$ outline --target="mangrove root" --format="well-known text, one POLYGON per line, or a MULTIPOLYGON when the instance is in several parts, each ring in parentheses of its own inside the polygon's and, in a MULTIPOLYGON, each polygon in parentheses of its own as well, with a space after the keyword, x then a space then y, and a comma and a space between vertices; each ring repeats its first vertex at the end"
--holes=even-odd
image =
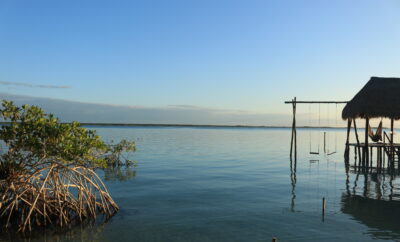
POLYGON ((55 162, 47 162, 37 167, 31 168, 29 172, 16 173, 6 179, 0 180, 0 222, 3 228, 16 227, 20 232, 31 231, 35 226, 43 227, 48 226, 65 227, 70 226, 75 223, 80 223, 86 221, 94 221, 97 215, 102 214, 107 218, 111 216, 119 209, 117 205, 111 197, 102 181, 92 169, 82 166, 70 166, 55 162))

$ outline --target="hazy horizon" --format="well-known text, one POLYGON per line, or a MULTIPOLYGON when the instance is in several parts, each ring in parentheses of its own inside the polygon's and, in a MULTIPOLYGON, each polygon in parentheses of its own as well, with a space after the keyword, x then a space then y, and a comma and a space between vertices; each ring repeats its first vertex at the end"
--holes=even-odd
MULTIPOLYGON (((292 124, 292 114, 291 105, 286 105, 286 113, 282 114, 254 113, 241 110, 231 110, 217 109, 184 105, 170 105, 163 107, 145 107, 122 105, 116 105, 80 102, 53 98, 47 98, 9 94, 0 92, 0 99, 11 100, 17 105, 21 105, 26 104, 39 106, 47 113, 55 114, 63 122, 77 121, 83 123, 154 124, 195 125, 223 125, 234 126, 238 125, 245 126, 269 126, 290 127, 292 124)), ((335 106, 329 105, 331 110, 327 110, 328 105, 324 105, 324 110, 321 110, 321 115, 325 115, 329 112, 329 118, 318 118, 318 105, 315 105, 311 110, 310 105, 299 105, 299 110, 296 115, 297 127, 346 127, 347 123, 341 119, 341 108, 336 109, 335 106)), ((380 119, 371 119, 372 126, 376 126, 380 119)), ((384 119, 384 126, 389 127, 391 121, 384 119)), ((358 127, 363 127, 364 123, 358 120, 358 127)))
MULTIPOLYGON (((291 107, 283 102, 296 96, 300 100, 329 100, 348 101, 361 89, 371 76, 399 76, 398 59, 400 52, 400 2, 392 0, 378 1, 348 1, 342 0, 322 3, 310 0, 300 1, 182 1, 153 1, 149 2, 121 1, 117 3, 107 0, 78 2, 40 1, 13 1, 5 0, 0 3, 0 93, 28 104, 40 104, 47 111, 52 112, 66 120, 114 122, 176 123, 244 125, 291 125, 291 107)), ((340 121, 341 106, 322 106, 320 115, 317 106, 298 105, 297 116, 299 124, 315 126, 319 115, 324 126, 331 126, 337 116, 340 121)))

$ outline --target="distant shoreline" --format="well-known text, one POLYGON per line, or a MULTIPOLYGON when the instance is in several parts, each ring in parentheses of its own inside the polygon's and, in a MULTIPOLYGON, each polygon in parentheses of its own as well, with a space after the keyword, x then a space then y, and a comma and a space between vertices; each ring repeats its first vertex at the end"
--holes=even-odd
MULTIPOLYGON (((81 123, 82 126, 113 126, 118 127, 116 126, 131 127, 183 127, 204 128, 291 128, 291 126, 284 126, 262 125, 224 125, 202 124, 153 124, 121 123, 81 123)), ((346 127, 325 127, 303 126, 299 126, 296 128, 329 128, 336 129, 334 128, 341 129, 346 127)))
MULTIPOLYGON (((89 126, 106 127, 182 127, 182 128, 186 127, 191 128, 189 127, 196 128, 273 128, 292 128, 292 126, 267 125, 224 125, 202 124, 168 124, 146 123, 84 123, 79 122, 82 126, 91 127, 89 126)), ((342 126, 343 127, 324 126, 297 126, 297 129, 345 129, 348 127, 342 126)), ((0 125, 11 123, 9 122, 0 122, 0 125)), ((389 127, 383 127, 383 129, 389 129, 389 127)), ((359 127, 359 129, 364 129, 363 127, 359 127)), ((64 123, 71 123, 69 122, 61 122, 64 123)))
MULTIPOLYGON (((168 124, 146 123, 82 123, 84 122, 80 123, 82 126, 96 126, 119 127, 182 127, 215 128, 291 128, 291 126, 285 126, 263 125, 224 125, 202 124, 168 124)), ((297 128, 312 128, 319 129, 317 128, 326 129, 342 129, 347 127, 336 127, 320 126, 322 127, 314 126, 297 126, 297 128)), ((0 126, 2 124, 9 124, 9 122, 0 122, 0 126)), ((70 123, 68 122, 63 122, 66 123, 70 123)))

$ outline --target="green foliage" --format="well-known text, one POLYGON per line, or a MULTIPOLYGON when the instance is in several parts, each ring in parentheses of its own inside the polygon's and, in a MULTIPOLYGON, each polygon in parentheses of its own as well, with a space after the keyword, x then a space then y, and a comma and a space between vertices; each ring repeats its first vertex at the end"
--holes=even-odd
POLYGON ((2 162, 0 162, 0 180, 3 180, 13 176, 22 172, 23 172, 23 168, 19 163, 13 162, 10 160, 5 160, 2 162))
MULTIPOLYGON (((99 167, 104 168, 108 165, 116 166, 129 165, 131 161, 124 156, 136 150, 135 143, 124 140, 115 145, 108 145, 104 143, 95 131, 82 128, 78 122, 68 123, 60 123, 59 119, 50 114, 46 114, 40 107, 24 105, 20 107, 16 106, 10 101, 3 100, 0 110, 0 119, 8 123, 0 126, 0 141, 4 142, 6 146, 5 150, 0 154, 0 228, 16 227, 20 231, 32 230, 32 226, 46 226, 50 224, 62 227, 78 222, 82 222, 96 219, 97 213, 103 213, 108 219, 119 209, 93 168, 99 167)), ((136 171, 126 170, 125 174, 117 171, 115 178, 120 179, 134 177, 136 171)))
POLYGON ((22 107, 17 107, 10 101, 3 100, 0 112, 0 116, 5 121, 9 122, 9 125, 3 125, 0 129, 0 139, 4 141, 8 149, 6 153, 1 156, 2 160, 8 160, 19 161, 19 163, 37 163, 44 162, 48 159, 56 159, 66 164, 75 164, 92 166, 97 167, 106 167, 109 160, 107 157, 111 155, 120 158, 121 153, 125 151, 130 152, 135 152, 135 143, 124 140, 119 144, 112 146, 107 146, 93 130, 88 130, 80 126, 78 122, 66 123, 60 123, 58 119, 51 114, 47 114, 40 108, 36 106, 23 105, 22 107))
POLYGON ((117 144, 113 145, 113 144, 109 145, 109 147, 107 155, 105 156, 108 167, 109 166, 115 167, 123 165, 129 166, 133 165, 136 166, 136 161, 131 160, 129 157, 124 155, 125 154, 129 154, 136 151, 136 145, 134 142, 123 139, 117 144))

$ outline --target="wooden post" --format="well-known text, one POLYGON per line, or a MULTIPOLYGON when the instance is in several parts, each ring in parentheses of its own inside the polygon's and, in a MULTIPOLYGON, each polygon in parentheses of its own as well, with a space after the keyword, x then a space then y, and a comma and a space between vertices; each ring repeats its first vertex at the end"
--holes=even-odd
POLYGON ((326 202, 325 197, 323 197, 322 202, 322 214, 324 218, 326 206, 326 202))
POLYGON ((372 169, 373 159, 373 148, 371 145, 370 150, 370 166, 372 169))
POLYGON ((359 160, 361 160, 361 152, 359 138, 357 130, 356 121, 357 120, 353 119, 353 122, 355 134, 357 143, 358 155, 359 160))
POLYGON ((326 132, 324 132, 324 153, 326 153, 326 132))
POLYGON ((365 158, 364 165, 365 165, 369 163, 369 158, 368 141, 368 133, 369 121, 369 117, 366 117, 365 130, 365 145, 364 154, 365 152, 364 156, 365 158))
POLYGON ((347 129, 347 133, 346 146, 350 145, 349 144, 349 137, 350 133, 351 125, 352 120, 350 119, 348 119, 347 129))
POLYGON ((386 145, 385 147, 386 144, 385 139, 386 141, 386 136, 384 132, 383 139, 383 169, 385 166, 385 161, 386 157, 385 159, 386 155, 386 145))
POLYGON ((291 139, 290 154, 290 159, 292 159, 293 144, 294 142, 294 127, 295 123, 294 118, 295 113, 294 112, 294 103, 292 103, 293 112, 292 110, 293 115, 292 128, 291 139))
POLYGON ((376 169, 378 172, 379 174, 379 169, 378 169, 380 165, 380 161, 381 163, 380 159, 381 149, 380 147, 376 147, 376 169))
POLYGON ((295 155, 294 153, 295 158, 294 159, 296 163, 297 161, 297 137, 296 120, 296 107, 297 105, 296 100, 296 96, 294 99, 294 151, 295 155))
POLYGON ((391 118, 391 135, 390 133, 391 142, 390 140, 391 144, 390 153, 391 157, 391 161, 394 162, 394 150, 393 146, 394 140, 394 120, 395 119, 391 118))
POLYGON ((348 163, 349 157, 349 138, 351 127, 352 120, 350 119, 348 119, 347 130, 347 137, 346 142, 345 153, 344 157, 346 162, 347 161, 348 163))
POLYGON ((392 117, 391 122, 391 134, 390 139, 391 137, 391 143, 393 144, 394 129, 394 120, 392 117))
POLYGON ((290 158, 292 161, 293 153, 293 147, 297 155, 297 149, 296 147, 297 143, 296 134, 297 136, 296 129, 296 96, 293 100, 292 98, 292 105, 293 111, 292 109, 293 114, 292 129, 291 143, 290 154, 290 158))

